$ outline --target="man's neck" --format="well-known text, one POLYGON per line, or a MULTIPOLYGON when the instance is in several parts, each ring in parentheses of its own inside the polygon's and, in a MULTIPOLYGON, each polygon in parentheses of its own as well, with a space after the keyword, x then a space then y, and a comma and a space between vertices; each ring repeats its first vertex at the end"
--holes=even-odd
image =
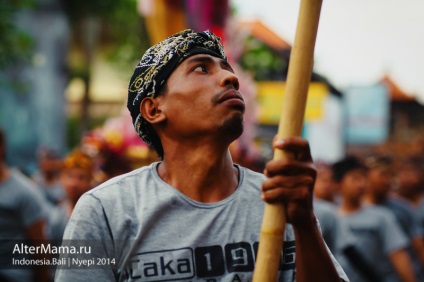
POLYGON ((362 205, 360 199, 359 201, 355 200, 351 200, 351 201, 344 199, 341 204, 340 207, 340 211, 344 214, 348 214, 353 213, 361 209, 362 205))
POLYGON ((47 172, 43 173, 42 174, 43 178, 45 182, 47 185, 51 185, 55 183, 57 181, 58 177, 57 173, 50 173, 52 172, 46 173, 47 172))
POLYGON ((201 202, 218 202, 228 197, 237 189, 238 185, 239 174, 238 170, 233 164, 228 148, 219 149, 204 145, 186 147, 180 146, 172 148, 167 148, 163 162, 159 165, 158 170, 159 176, 166 182, 192 199, 201 202))
POLYGON ((422 195, 421 193, 411 193, 409 194, 405 193, 403 194, 399 194, 399 196, 407 201, 413 206, 418 206, 421 201, 423 196, 422 195))
POLYGON ((380 195, 376 195, 371 193, 367 193, 364 197, 363 201, 366 203, 372 204, 379 205, 383 204, 387 199, 387 196, 380 195))

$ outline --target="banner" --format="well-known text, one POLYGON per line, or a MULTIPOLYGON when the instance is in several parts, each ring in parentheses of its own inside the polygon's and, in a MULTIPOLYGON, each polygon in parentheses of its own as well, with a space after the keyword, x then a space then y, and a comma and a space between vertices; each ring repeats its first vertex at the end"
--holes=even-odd
MULTIPOLYGON (((285 82, 271 81, 263 81, 257 83, 258 91, 257 95, 259 106, 259 123, 266 125, 278 125, 284 100, 285 86, 286 86, 285 82)), ((305 122, 322 119, 323 114, 324 102, 329 93, 329 91, 326 85, 322 83, 316 83, 314 82, 310 84, 307 101, 305 115, 305 122)))
POLYGON ((348 144, 373 144, 385 142, 389 133, 389 113, 390 109, 389 98, 389 93, 387 87, 383 84, 379 83, 371 86, 359 87, 350 87, 344 92, 345 102, 345 113, 347 125, 346 140, 348 144))
POLYGON ((315 161, 320 161, 328 163, 332 163, 342 158, 345 153, 345 143, 343 131, 343 105, 341 99, 335 95, 328 95, 324 100, 323 115, 321 119, 312 121, 304 124, 303 136, 309 141, 312 156, 315 161))

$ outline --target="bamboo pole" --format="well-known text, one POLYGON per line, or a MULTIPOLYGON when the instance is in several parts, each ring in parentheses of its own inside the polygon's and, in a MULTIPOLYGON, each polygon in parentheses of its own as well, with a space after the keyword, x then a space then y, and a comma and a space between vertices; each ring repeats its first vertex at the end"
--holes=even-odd
MULTIPOLYGON (((309 85, 311 77, 313 62, 313 56, 322 2, 322 0, 301 0, 301 2, 295 38, 291 53, 283 105, 277 136, 278 139, 294 136, 301 136, 303 122, 309 85)), ((272 282, 277 281, 277 276, 279 268, 286 221, 285 208, 283 204, 266 204, 261 228, 259 249, 253 279, 254 282, 272 282)), ((279 150, 274 150, 274 159, 292 158, 289 153, 279 150)))

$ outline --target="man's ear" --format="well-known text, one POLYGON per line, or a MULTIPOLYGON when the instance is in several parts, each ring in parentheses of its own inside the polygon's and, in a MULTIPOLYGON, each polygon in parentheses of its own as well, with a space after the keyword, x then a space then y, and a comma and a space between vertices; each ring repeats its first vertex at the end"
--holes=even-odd
POLYGON ((154 99, 150 97, 146 97, 141 101, 140 106, 140 112, 143 117, 147 121, 152 124, 156 124, 161 122, 165 120, 166 118, 165 114, 164 113, 160 108, 158 99, 154 99))

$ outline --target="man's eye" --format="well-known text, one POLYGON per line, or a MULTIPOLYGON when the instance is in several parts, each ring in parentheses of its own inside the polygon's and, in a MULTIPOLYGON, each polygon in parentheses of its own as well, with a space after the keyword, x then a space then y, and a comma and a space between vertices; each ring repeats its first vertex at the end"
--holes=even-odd
POLYGON ((206 68, 203 66, 196 66, 193 70, 193 71, 198 72, 199 71, 205 73, 206 73, 206 68))

